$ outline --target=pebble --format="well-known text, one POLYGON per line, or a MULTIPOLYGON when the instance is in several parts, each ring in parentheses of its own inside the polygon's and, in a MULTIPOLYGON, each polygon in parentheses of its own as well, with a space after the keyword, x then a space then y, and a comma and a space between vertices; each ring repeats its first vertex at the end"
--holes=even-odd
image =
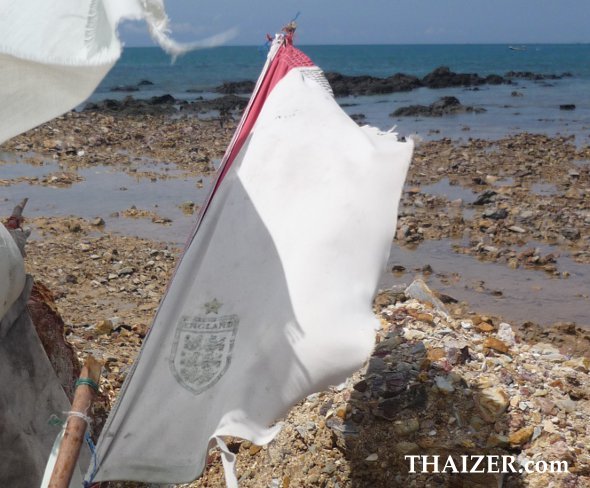
POLYGON ((509 397, 503 387, 496 386, 496 387, 485 388, 475 395, 475 402, 482 417, 489 422, 495 422, 506 410, 509 404, 509 397))
POLYGON ((517 226, 511 226, 507 228, 509 230, 516 233, 524 233, 527 231, 521 227, 517 226))
POLYGON ((393 448, 396 453, 403 456, 416 453, 420 451, 420 447, 416 443, 412 442, 405 441, 397 442, 393 448))
POLYGON ((111 334, 113 330, 113 324, 111 320, 105 319, 98 322, 95 327, 96 332, 101 335, 111 334))
POLYGON ((455 389, 452 383, 446 377, 442 376, 436 376, 435 379, 435 383, 438 390, 444 393, 451 393, 456 390, 455 389))
POLYGON ((519 446, 528 442, 531 438, 534 432, 534 428, 530 426, 527 426, 509 435, 509 441, 512 447, 519 446))
POLYGON ((393 429, 396 434, 401 437, 406 437, 418 431, 420 427, 418 418, 409 418, 411 419, 406 419, 402 421, 395 421, 393 425, 393 429))
POLYGON ((498 325, 497 337, 508 346, 514 346, 516 343, 516 339, 515 334, 510 324, 503 322, 498 325))
POLYGON ((483 343, 483 347, 486 348, 492 349, 496 351, 504 354, 509 352, 509 346, 501 340, 493 337, 487 337, 483 343))

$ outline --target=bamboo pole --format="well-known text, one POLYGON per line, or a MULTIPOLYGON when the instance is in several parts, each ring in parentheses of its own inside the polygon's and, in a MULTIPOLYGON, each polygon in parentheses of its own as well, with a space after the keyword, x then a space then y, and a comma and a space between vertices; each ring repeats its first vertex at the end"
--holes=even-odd
MULTIPOLYGON (((74 414, 69 414, 67 424, 53 471, 50 480, 48 488, 68 488, 79 457, 80 449, 84 439, 87 423, 84 417, 79 417, 74 414)), ((71 411, 87 416, 93 401, 95 390, 94 385, 98 385, 102 365, 93 357, 89 355, 82 369, 77 385, 71 411)))

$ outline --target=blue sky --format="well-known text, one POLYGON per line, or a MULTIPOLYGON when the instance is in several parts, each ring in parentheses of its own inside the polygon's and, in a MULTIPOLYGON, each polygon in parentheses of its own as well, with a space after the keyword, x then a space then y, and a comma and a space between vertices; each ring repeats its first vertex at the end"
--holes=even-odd
MULTIPOLYGON (((396 0, 166 0, 166 7, 172 22, 173 38, 184 41, 196 40, 236 27, 238 34, 229 44, 238 45, 261 45, 264 41, 264 34, 268 32, 272 34, 299 12, 298 43, 303 44, 348 44, 461 43, 559 43, 590 42, 590 0, 411 0, 403 2, 396 0)), ((120 27, 121 36, 127 46, 152 45, 143 24, 129 21, 120 27)))

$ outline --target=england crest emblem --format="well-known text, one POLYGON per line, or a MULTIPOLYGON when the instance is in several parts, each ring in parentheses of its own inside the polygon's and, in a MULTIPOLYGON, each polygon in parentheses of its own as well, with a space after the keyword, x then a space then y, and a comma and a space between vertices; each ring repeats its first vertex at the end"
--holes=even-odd
POLYGON ((196 395, 200 394, 215 385, 228 369, 230 363, 239 320, 237 315, 215 316, 208 315, 204 316, 182 316, 178 322, 176 328, 175 337, 169 362, 173 374, 180 385, 196 395))

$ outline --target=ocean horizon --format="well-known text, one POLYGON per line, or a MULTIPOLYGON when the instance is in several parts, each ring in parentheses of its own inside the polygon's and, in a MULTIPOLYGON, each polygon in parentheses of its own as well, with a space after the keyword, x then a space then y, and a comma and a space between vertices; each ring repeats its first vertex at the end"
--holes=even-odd
MULTIPOLYGON (((512 84, 437 89, 421 88, 411 91, 380 95, 339 98, 339 102, 350 115, 362 115, 366 123, 385 129, 397 125, 402 133, 417 133, 426 138, 449 136, 454 138, 471 137, 495 138, 522 131, 575 135, 581 144, 590 139, 590 44, 532 44, 394 44, 300 45, 301 49, 326 72, 336 72, 351 76, 365 75, 384 78, 399 73, 423 77, 441 65, 459 73, 476 73, 482 76, 518 71, 549 75, 560 75, 567 73, 572 76, 551 80, 534 80, 518 79, 512 84), (390 117, 393 111, 403 106, 432 103, 443 96, 455 96, 464 104, 483 109, 483 113, 473 113, 434 118, 390 117), (560 105, 575 105, 575 111, 560 110, 560 105)), ((126 97, 147 98, 169 94, 179 100, 216 97, 215 88, 228 81, 256 80, 265 60, 266 50, 263 44, 256 46, 224 46, 193 51, 174 60, 158 47, 125 47, 121 58, 89 99, 94 102, 108 98, 121 100, 126 97)))

